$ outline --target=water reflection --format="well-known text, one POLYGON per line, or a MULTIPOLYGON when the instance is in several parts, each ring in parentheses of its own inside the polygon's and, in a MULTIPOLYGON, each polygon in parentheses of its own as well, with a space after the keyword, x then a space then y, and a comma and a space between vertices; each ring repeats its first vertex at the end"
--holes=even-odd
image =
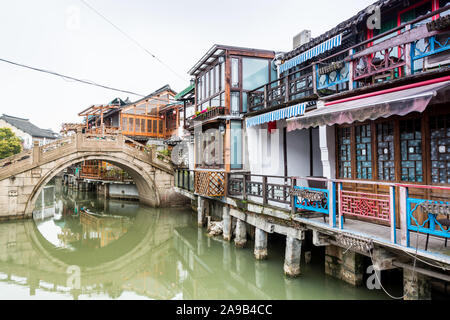
POLYGON ((308 265, 303 268, 303 276, 297 279, 285 279, 282 270, 284 246, 274 242, 269 248, 270 260, 260 262, 253 259, 252 249, 236 249, 232 243, 206 237, 205 230, 196 227, 194 214, 188 209, 153 209, 131 202, 107 200, 91 193, 70 191, 56 184, 46 188, 34 215, 35 220, 4 223, 0 224, 0 299, 7 299, 235 299, 350 299, 385 298, 381 292, 353 288, 323 275, 323 265, 308 265))

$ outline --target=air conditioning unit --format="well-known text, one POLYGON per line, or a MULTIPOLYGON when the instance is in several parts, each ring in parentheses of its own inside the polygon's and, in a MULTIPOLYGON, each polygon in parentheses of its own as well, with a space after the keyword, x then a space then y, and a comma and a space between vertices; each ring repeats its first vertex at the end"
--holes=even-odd
POLYGON ((311 31, 309 30, 303 30, 293 38, 293 49, 295 49, 307 43, 311 40, 311 31))
POLYGON ((424 68, 426 69, 430 69, 435 68, 441 66, 450 64, 450 56, 448 52, 444 51, 437 54, 430 56, 424 58, 424 68))
MULTIPOLYGON (((424 68, 429 69, 435 68, 441 66, 450 64, 450 56, 448 51, 444 51, 424 58, 424 68)), ((436 35, 436 40, 441 43, 445 43, 447 41, 448 37, 450 34, 446 32, 442 34, 436 35)))

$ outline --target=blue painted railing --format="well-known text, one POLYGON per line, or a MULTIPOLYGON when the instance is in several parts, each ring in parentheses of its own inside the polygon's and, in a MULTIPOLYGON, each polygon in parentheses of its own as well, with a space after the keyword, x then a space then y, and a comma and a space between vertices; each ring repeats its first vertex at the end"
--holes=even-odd
POLYGON ((426 43, 425 47, 421 48, 417 44, 423 40, 423 39, 418 40, 412 43, 411 53, 413 61, 419 59, 439 53, 450 49, 449 38, 448 36, 444 41, 442 40, 440 41, 436 39, 436 36, 431 36, 426 38, 428 43, 426 43))
POLYGON ((324 199, 320 201, 311 201, 307 199, 303 198, 300 200, 298 196, 295 196, 294 199, 295 206, 296 208, 308 210, 321 213, 328 214, 329 212, 328 203, 329 205, 329 193, 328 189, 322 189, 306 187, 296 186, 295 185, 294 189, 299 190, 305 190, 315 192, 320 192, 324 194, 324 199))
POLYGON ((441 237, 450 238, 450 229, 447 229, 438 222, 436 218, 439 212, 433 213, 428 213, 427 218, 421 224, 414 215, 415 212, 418 212, 420 205, 427 202, 432 204, 450 206, 450 202, 445 201, 441 201, 421 199, 411 198, 408 195, 406 199, 407 209, 407 239, 406 239, 408 248, 410 245, 410 231, 414 231, 436 236, 441 237))
POLYGON ((332 71, 328 73, 320 75, 318 73, 319 69, 319 65, 316 65, 316 80, 317 90, 325 89, 330 87, 333 86, 344 83, 349 81, 350 77, 349 67, 349 63, 347 62, 342 68, 338 70, 332 71))

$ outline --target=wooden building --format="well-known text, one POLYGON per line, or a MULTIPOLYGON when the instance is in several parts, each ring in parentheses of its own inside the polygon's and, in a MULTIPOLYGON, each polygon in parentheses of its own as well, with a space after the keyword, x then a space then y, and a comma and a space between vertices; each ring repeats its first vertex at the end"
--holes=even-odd
MULTIPOLYGON (((277 65, 280 77, 250 91, 248 97, 246 119, 250 160, 265 157, 271 162, 281 159, 282 165, 269 168, 251 164, 247 167, 252 174, 296 177, 299 188, 310 188, 312 184, 308 178, 321 177, 336 181, 338 190, 336 195, 338 210, 343 217, 396 227, 403 221, 408 221, 409 230, 449 238, 450 154, 450 108, 450 85, 449 2, 436 0, 406 1, 376 1, 382 22, 379 29, 370 27, 366 20, 374 13, 364 10, 322 35, 278 57, 277 65), (261 130, 279 129, 279 147, 272 144, 272 153, 265 153, 256 146, 270 143, 270 135, 261 134, 261 130), (408 207, 405 212, 400 212, 400 188, 407 188, 408 207)), ((287 194, 281 190, 279 199, 287 198, 287 194)))
POLYGON ((275 52, 271 51, 218 45, 214 45, 195 65, 188 73, 195 78, 195 99, 194 106, 195 114, 187 120, 187 127, 194 132, 195 164, 195 185, 198 193, 210 196, 223 196, 225 191, 225 172, 243 170, 243 156, 244 152, 243 139, 243 115, 248 111, 247 102, 248 91, 255 87, 276 77, 276 73, 273 67, 273 60, 275 52))

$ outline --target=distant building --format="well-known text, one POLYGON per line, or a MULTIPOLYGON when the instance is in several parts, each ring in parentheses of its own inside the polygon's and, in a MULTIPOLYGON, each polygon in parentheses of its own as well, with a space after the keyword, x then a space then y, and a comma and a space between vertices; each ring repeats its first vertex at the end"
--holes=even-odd
POLYGON ((0 118, 0 128, 10 128, 15 134, 17 136, 22 139, 23 143, 23 148, 26 149, 32 148, 34 141, 38 141, 40 145, 44 145, 59 138, 59 135, 50 129, 42 129, 31 123, 28 119, 20 118, 3 114, 0 118))

